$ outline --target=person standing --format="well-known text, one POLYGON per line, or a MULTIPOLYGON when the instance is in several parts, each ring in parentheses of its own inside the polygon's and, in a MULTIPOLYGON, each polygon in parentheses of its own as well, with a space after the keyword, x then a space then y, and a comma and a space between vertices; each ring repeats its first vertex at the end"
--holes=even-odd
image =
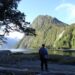
POLYGON ((42 46, 39 50, 39 54, 41 63, 41 70, 43 71, 44 70, 44 66, 45 66, 45 70, 48 71, 48 56, 47 47, 46 49, 45 44, 42 44, 42 46))

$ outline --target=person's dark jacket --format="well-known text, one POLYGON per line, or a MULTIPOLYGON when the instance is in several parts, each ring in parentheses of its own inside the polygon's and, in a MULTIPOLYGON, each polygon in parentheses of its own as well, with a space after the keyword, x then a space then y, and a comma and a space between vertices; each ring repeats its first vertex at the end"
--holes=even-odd
POLYGON ((41 59, 47 59, 48 57, 48 53, 46 48, 42 47, 39 49, 40 60, 41 59))

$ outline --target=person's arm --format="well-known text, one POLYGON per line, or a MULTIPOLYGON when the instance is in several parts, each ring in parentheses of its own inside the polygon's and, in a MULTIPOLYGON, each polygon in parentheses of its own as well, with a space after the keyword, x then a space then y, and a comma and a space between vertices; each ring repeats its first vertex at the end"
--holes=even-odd
POLYGON ((39 51, 39 56, 40 54, 40 49, 39 51))
POLYGON ((48 51, 46 47, 46 55, 48 55, 48 51))

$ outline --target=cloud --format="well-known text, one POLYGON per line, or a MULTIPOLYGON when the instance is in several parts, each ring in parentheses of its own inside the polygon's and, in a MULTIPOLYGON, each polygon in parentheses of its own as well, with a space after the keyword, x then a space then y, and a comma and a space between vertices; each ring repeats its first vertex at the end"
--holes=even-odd
POLYGON ((5 36, 13 39, 19 40, 23 38, 24 34, 16 31, 15 32, 11 32, 10 31, 9 36, 5 36))
POLYGON ((68 15, 69 16, 65 16, 69 19, 67 20, 72 22, 73 20, 74 22, 75 16, 75 5, 70 3, 65 3, 58 5, 55 9, 55 11, 59 11, 61 13, 66 12, 64 13, 68 15))

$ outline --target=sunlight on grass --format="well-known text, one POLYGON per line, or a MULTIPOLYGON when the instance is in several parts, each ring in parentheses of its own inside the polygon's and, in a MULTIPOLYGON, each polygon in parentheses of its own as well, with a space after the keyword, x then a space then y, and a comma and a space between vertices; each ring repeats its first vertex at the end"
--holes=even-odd
MULTIPOLYGON (((48 54, 51 55, 49 54, 58 55, 71 56, 75 56, 75 51, 73 50, 65 50, 59 49, 61 50, 57 49, 48 49, 48 54)), ((32 48, 31 53, 38 53, 39 51, 39 49, 33 49, 32 48)))

